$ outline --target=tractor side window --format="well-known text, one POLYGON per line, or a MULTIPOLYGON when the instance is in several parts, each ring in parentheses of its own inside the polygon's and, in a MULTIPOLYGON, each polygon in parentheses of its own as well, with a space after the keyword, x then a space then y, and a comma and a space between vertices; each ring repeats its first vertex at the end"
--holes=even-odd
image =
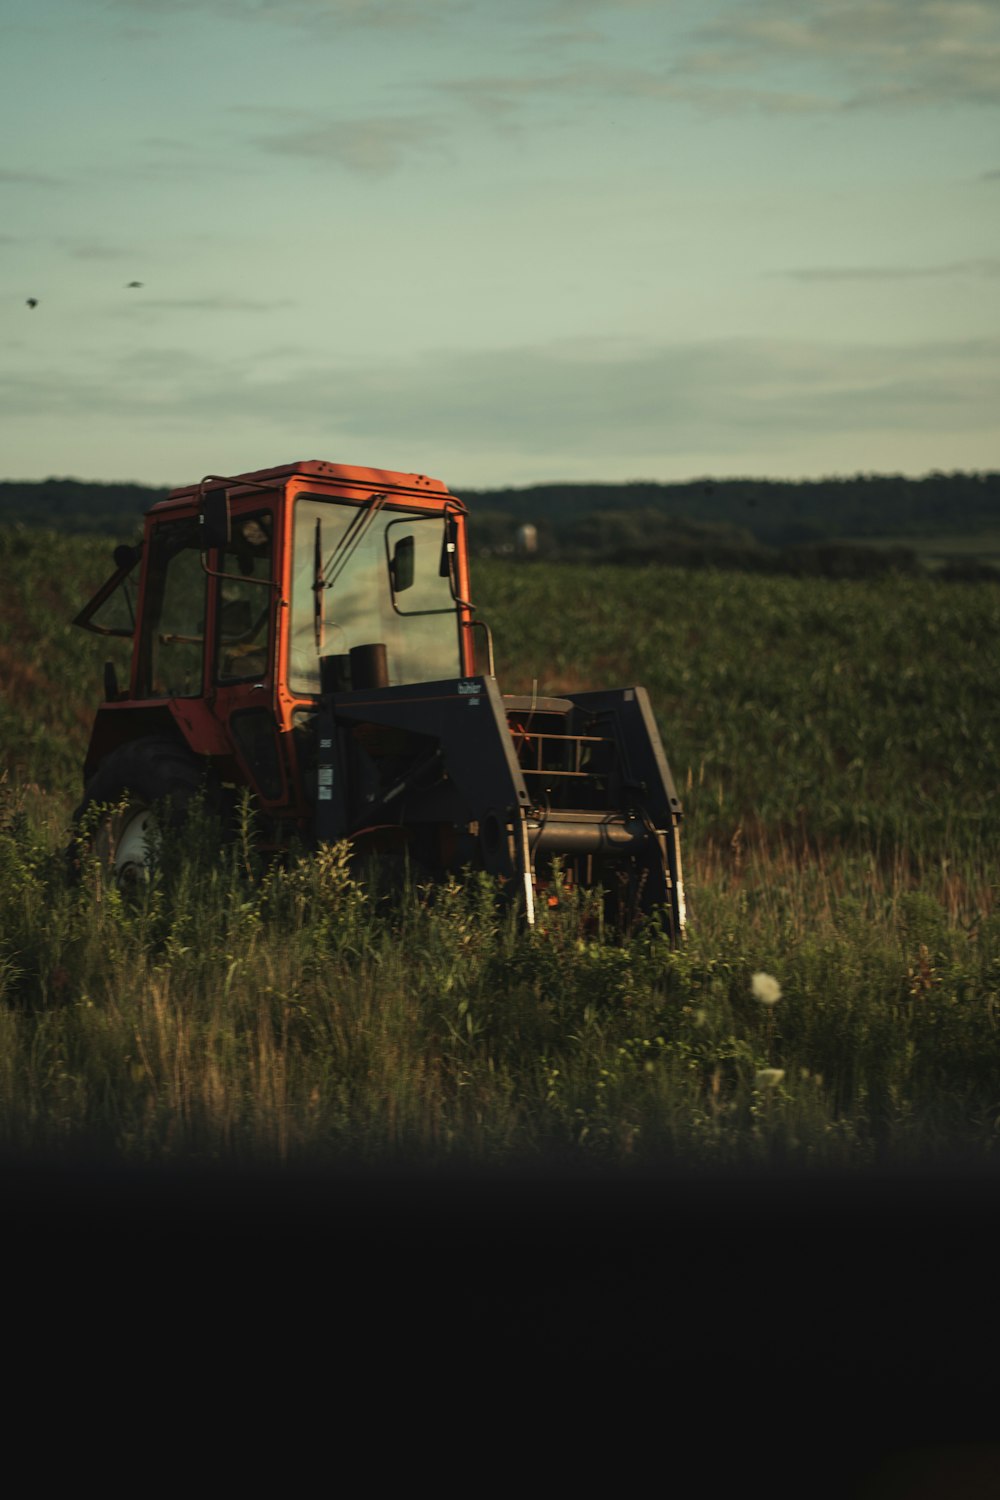
POLYGON ((193 518, 161 524, 153 533, 147 574, 140 665, 140 696, 157 698, 198 696, 202 690, 207 577, 202 566, 198 519, 193 518))
POLYGON ((270 652, 271 623, 273 618, 272 563, 272 511, 261 511, 251 516, 236 518, 233 523, 231 545, 219 554, 219 572, 225 576, 218 579, 218 625, 215 661, 217 682, 229 682, 259 678, 267 674, 270 652))

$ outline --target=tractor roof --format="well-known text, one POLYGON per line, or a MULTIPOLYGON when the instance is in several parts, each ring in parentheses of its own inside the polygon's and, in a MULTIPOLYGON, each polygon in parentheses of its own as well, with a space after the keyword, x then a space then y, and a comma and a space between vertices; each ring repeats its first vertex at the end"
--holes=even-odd
MULTIPOLYGON (((304 460, 266 469, 226 476, 217 475, 205 476, 214 483, 206 487, 221 485, 229 487, 297 477, 308 478, 368 489, 390 489, 412 494, 449 494, 448 488, 442 481, 418 474, 336 464, 320 460, 304 460)), ((201 482, 176 489, 150 509, 155 511, 196 496, 205 482, 201 482)))

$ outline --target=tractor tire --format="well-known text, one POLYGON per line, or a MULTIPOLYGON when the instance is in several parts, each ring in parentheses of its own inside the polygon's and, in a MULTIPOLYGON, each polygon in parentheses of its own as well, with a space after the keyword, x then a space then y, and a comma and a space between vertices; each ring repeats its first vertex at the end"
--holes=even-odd
POLYGON ((122 888, 138 887, 146 882, 154 865, 161 818, 177 829, 182 825, 194 798, 205 786, 205 766, 180 741, 162 737, 143 737, 123 744, 105 758, 85 788, 83 799, 73 816, 74 837, 66 853, 71 875, 78 875, 82 858, 89 852, 94 853, 122 888), (93 809, 99 805, 115 808, 93 824, 93 809))

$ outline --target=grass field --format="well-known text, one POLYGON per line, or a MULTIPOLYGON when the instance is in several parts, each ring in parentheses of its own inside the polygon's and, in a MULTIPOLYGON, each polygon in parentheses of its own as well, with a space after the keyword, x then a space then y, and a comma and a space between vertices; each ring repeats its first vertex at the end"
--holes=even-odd
POLYGON ((1000 587, 908 578, 834 582, 662 570, 555 568, 480 561, 473 582, 496 637, 498 678, 507 691, 646 684, 683 800, 690 934, 681 952, 671 951, 655 923, 622 942, 587 927, 574 897, 533 934, 520 931, 479 878, 385 904, 353 880, 341 848, 267 870, 256 849, 252 815, 223 851, 209 819, 172 847, 142 900, 127 903, 94 866, 70 886, 60 856, 107 647, 67 622, 110 569, 110 543, 10 530, 0 533, 0 562, 15 585, 0 600, 0 737, 5 765, 0 824, 0 1145, 14 1150, 84 1146, 126 1161, 515 1163, 551 1159, 621 1168, 667 1162, 852 1167, 995 1159, 1000 1138, 1000 913, 996 912, 1000 639, 1000 587))

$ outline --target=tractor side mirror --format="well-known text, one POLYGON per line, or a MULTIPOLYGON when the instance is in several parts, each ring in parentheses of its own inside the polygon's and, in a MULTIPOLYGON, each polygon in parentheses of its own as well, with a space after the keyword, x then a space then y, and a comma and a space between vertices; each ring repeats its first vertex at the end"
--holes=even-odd
POLYGON ((415 575, 415 541, 412 535, 401 537, 395 546, 390 561, 390 575, 393 593, 397 594, 413 586, 415 575))
POLYGON ((202 550, 206 551, 212 548, 225 548, 230 544, 232 535, 232 521, 228 491, 224 489, 215 489, 206 492, 203 498, 200 516, 202 545, 202 550))

